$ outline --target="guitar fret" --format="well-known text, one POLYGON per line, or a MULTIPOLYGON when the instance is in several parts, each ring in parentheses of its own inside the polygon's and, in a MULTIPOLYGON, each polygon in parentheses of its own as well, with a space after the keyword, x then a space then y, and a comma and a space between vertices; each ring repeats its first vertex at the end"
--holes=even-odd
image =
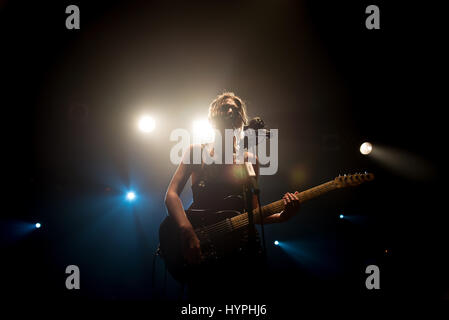
MULTIPOLYGON (((323 184, 297 194, 300 203, 307 201, 336 188, 334 181, 330 181, 323 184)), ((285 209, 284 201, 282 199, 269 204, 262 207, 262 213, 263 219, 273 214, 278 213, 285 209)), ((248 213, 244 213, 230 219, 233 231, 234 230, 248 225, 248 213)), ((259 208, 253 210, 253 215, 256 221, 260 220, 259 213, 259 208)))

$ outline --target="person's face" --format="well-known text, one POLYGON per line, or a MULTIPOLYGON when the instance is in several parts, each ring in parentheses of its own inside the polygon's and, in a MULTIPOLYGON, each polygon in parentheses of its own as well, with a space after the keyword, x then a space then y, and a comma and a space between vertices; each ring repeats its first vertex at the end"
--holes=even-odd
POLYGON ((217 122, 217 129, 234 129, 239 128, 243 126, 242 112, 241 107, 239 107, 233 99, 227 99, 224 104, 220 107, 219 112, 219 117, 216 122, 217 122))

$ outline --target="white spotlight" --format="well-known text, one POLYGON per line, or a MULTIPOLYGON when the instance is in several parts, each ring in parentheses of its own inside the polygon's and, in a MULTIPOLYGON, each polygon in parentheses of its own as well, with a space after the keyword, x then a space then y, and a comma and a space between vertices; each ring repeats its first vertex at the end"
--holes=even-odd
POLYGON ((149 116, 143 116, 139 121, 138 126, 141 131, 147 133, 153 131, 155 128, 155 119, 149 116))
POLYGON ((200 119, 202 120, 197 120, 193 122, 193 135, 195 143, 209 143, 214 141, 215 135, 214 129, 213 129, 211 125, 207 119, 200 119))
POLYGON ((360 151, 363 155, 367 155, 371 153, 372 149, 372 144, 368 142, 364 142, 360 147, 360 151))
POLYGON ((41 224, 40 223, 36 223, 35 226, 35 228, 40 228, 41 226, 41 224))

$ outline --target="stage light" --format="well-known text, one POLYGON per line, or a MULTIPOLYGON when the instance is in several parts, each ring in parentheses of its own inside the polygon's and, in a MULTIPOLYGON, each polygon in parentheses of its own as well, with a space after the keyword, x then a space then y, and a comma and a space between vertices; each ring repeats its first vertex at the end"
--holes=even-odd
POLYGON ((139 129, 143 132, 148 133, 154 130, 155 128, 155 119, 149 116, 143 116, 139 121, 138 125, 139 129))
POLYGON ((197 120, 193 122, 193 135, 195 143, 210 143, 214 141, 215 135, 214 129, 213 129, 211 125, 207 119, 200 119, 202 120, 197 120))
POLYGON ((277 241, 274 241, 274 245, 278 246, 279 245, 279 241, 275 240, 277 241))
POLYGON ((340 219, 343 219, 345 217, 343 216, 345 215, 341 214, 339 215, 340 219))
POLYGON ((126 195, 126 199, 129 201, 133 201, 136 197, 135 193, 133 192, 128 192, 126 195))
POLYGON ((360 147, 360 151, 363 155, 367 155, 371 153, 372 149, 372 144, 368 142, 364 142, 360 147))
POLYGON ((35 228, 40 228, 41 226, 41 224, 40 223, 36 223, 35 226, 35 228))

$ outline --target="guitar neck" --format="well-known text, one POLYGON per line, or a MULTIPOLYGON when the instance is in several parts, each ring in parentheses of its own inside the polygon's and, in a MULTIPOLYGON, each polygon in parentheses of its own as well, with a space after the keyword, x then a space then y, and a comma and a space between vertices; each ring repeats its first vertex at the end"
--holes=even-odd
MULTIPOLYGON (((300 203, 303 203, 309 200, 319 196, 333 190, 337 188, 334 181, 327 182, 297 194, 296 195, 298 198, 300 203)), ((264 206, 262 206, 262 213, 263 219, 273 214, 281 212, 285 209, 285 205, 283 199, 277 201, 264 206)), ((247 226, 249 222, 248 219, 248 213, 244 213, 230 219, 232 224, 233 229, 241 228, 247 226)), ((259 209, 255 209, 251 212, 255 220, 256 221, 260 221, 259 216, 259 209)))

